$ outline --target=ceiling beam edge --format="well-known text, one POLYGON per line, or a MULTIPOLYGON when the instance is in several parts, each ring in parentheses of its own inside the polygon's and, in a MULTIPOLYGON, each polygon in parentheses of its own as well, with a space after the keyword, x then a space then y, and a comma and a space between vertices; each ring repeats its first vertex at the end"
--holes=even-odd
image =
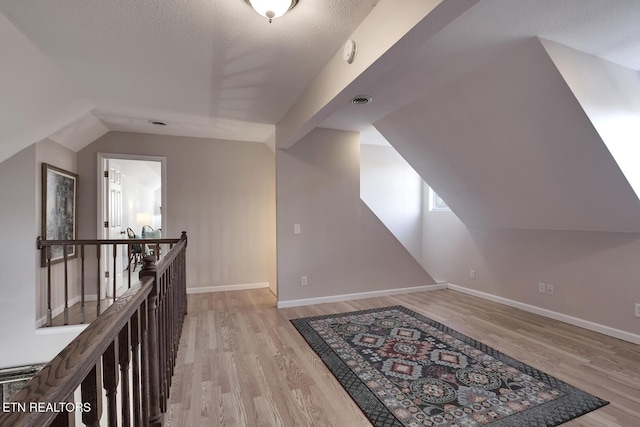
POLYGON ((340 106, 388 72, 393 66, 475 4, 480 0, 405 0, 400 8, 393 0, 381 0, 363 22, 353 33, 350 38, 358 43, 358 52, 353 63, 349 64, 342 59, 342 51, 337 52, 284 117, 276 126, 276 143, 278 148, 289 148, 328 117, 340 106))

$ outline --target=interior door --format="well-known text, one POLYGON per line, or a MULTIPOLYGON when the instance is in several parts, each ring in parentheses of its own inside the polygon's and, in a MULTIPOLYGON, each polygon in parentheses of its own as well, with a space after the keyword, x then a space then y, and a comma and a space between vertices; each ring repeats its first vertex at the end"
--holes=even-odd
MULTIPOLYGON (((103 216, 104 218, 103 239, 118 240, 124 238, 127 233, 123 230, 122 217, 122 194, 123 176, 117 160, 111 159, 104 159, 104 195, 105 199, 103 204, 104 208, 103 216)), ((127 266, 128 254, 125 246, 121 245, 117 245, 115 259, 113 245, 103 246, 102 259, 103 273, 104 280, 102 288, 101 297, 114 298, 114 290, 120 289, 124 284, 124 270, 127 266)))

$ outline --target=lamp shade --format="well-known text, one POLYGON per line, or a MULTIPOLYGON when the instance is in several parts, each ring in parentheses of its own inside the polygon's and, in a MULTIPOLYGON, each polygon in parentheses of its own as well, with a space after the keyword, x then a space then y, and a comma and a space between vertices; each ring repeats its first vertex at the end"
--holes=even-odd
POLYGON ((280 17, 296 6, 299 0, 245 0, 256 12, 272 21, 272 19, 280 17))
POLYGON ((136 223, 139 227, 140 226, 150 225, 152 220, 152 215, 148 213, 144 212, 140 212, 136 214, 136 223))

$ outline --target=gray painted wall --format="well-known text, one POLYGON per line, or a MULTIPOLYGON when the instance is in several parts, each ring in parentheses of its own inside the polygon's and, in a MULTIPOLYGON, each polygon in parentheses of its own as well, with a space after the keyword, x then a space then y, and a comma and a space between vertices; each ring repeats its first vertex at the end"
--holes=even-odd
POLYGON ((36 312, 37 288, 41 269, 39 255, 36 249, 36 238, 40 233, 40 205, 39 198, 40 162, 43 161, 64 167, 68 159, 63 149, 59 150, 50 141, 39 144, 33 144, 0 164, 0 192, 1 208, 0 234, 3 240, 0 246, 0 270, 2 274, 0 281, 0 322, 4 325, 0 330, 0 340, 3 344, 0 354, 0 368, 18 366, 50 360, 69 342, 77 335, 78 331, 47 335, 36 335, 36 320, 40 315, 36 312))
POLYGON ((291 148, 277 151, 278 285, 278 301, 286 301, 434 284, 433 280, 361 200, 359 194, 359 160, 360 154, 359 133, 320 129, 315 129, 291 148), (302 275, 308 276, 308 286, 300 286, 302 275), (294 224, 301 224, 301 234, 294 234, 294 224))
POLYGON ((635 334, 640 334, 640 319, 634 317, 634 303, 640 302, 640 289, 638 285, 637 266, 640 255, 640 234, 634 233, 534 230, 514 230, 484 227, 467 227, 451 212, 424 212, 423 262, 428 271, 438 279, 479 291, 550 310, 635 334), (554 284, 554 296, 538 293, 538 282, 554 284), (476 269, 476 280, 469 278, 469 269, 476 269))
POLYGON ((534 38, 520 44, 518 48, 375 123, 376 127, 385 137, 448 204, 467 225, 506 228, 633 232, 640 232, 640 203, 592 124, 548 54, 538 39, 534 38))
POLYGON ((182 230, 189 232, 188 260, 187 288, 196 288, 268 282, 275 293, 276 281, 275 264, 275 169, 274 153, 265 145, 260 143, 115 132, 110 132, 78 152, 78 172, 83 183, 80 192, 80 232, 83 237, 90 238, 96 235, 97 216, 96 211, 96 169, 98 152, 124 154, 158 156, 166 158, 167 178, 166 200, 163 204, 163 214, 166 218, 167 229, 162 232, 167 237, 179 237, 182 230))
POLYGON ((424 208, 422 263, 433 277, 472 289, 546 309, 636 334, 640 333, 640 322, 633 315, 634 303, 640 302, 640 296, 635 265, 640 254, 640 203, 586 114, 596 112, 593 101, 609 112, 610 99, 599 92, 585 93, 595 77, 605 78, 603 63, 553 46, 554 62, 537 38, 521 43, 517 49, 459 79, 376 123, 378 130, 447 202, 455 212, 430 212, 424 208), (538 293, 538 282, 554 284, 555 296, 538 293), (576 97, 592 102, 584 110, 576 97), (470 278, 470 269, 476 270, 476 280, 470 278), (567 83, 574 83, 575 95, 567 83))
MULTIPOLYGON (((38 220, 37 229, 39 235, 43 235, 41 224, 41 187, 42 183, 41 170, 41 164, 46 163, 71 172, 76 172, 76 154, 71 150, 49 139, 45 139, 36 145, 36 202, 36 208, 38 220)), ((64 265, 60 263, 52 266, 51 270, 52 280, 52 308, 60 310, 64 305, 64 265)), ((39 268, 37 275, 39 282, 36 291, 36 297, 39 302, 36 306, 38 320, 46 319, 47 273, 47 268, 39 268)), ((68 262, 69 288, 69 301, 79 295, 78 268, 78 259, 74 259, 68 262)), ((79 189, 82 184, 81 180, 78 180, 79 189)))

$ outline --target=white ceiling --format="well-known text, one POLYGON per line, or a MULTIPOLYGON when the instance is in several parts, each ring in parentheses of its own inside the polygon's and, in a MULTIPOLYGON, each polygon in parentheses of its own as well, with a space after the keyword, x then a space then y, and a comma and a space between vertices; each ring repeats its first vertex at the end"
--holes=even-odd
MULTIPOLYGON (((268 141, 278 123, 379 0, 302 0, 294 10, 270 24, 241 0, 121 0, 117 1, 79 0, 0 0, 0 12, 45 55, 51 66, 61 71, 84 101, 73 118, 71 106, 57 117, 58 129, 48 122, 39 135, 31 131, 23 141, 32 141, 47 130, 45 137, 55 133, 56 140, 77 150, 83 146, 82 140, 112 130, 261 141, 268 141), (147 122, 154 119, 168 122, 169 126, 157 127, 147 122)), ((504 51, 533 36, 540 36, 640 71, 640 0, 482 0, 412 52, 367 90, 375 99, 367 106, 340 105, 322 126, 356 131, 497 57, 504 51)), ((15 93, 7 102, 0 99, 0 136, 13 138, 19 129, 1 129, 7 123, 16 127, 15 93)), ((14 81, 4 84, 10 89, 36 87, 25 80, 21 86, 14 81)), ((43 107, 32 116, 41 120, 45 112, 43 107)), ((445 0, 465 3, 471 0, 445 0)), ((43 88, 48 80, 40 78, 43 88)))
POLYGON ((101 120, 109 129, 261 141, 265 141, 274 130, 274 125, 283 117, 311 80, 370 11, 377 0, 302 0, 297 7, 271 24, 255 12, 242 0, 139 0, 125 1, 47 0, 1 0, 0 11, 48 57, 95 106, 91 113, 101 120), (147 123, 152 119, 166 121, 170 125, 160 128, 147 123))
POLYGON ((606 59, 634 70, 640 70, 640 0, 481 0, 399 63, 383 77, 364 91, 373 97, 373 102, 366 106, 345 105, 323 123, 325 127, 348 130, 361 130, 399 108, 427 95, 435 90, 504 54, 518 45, 535 36, 554 41, 572 48, 606 59))

